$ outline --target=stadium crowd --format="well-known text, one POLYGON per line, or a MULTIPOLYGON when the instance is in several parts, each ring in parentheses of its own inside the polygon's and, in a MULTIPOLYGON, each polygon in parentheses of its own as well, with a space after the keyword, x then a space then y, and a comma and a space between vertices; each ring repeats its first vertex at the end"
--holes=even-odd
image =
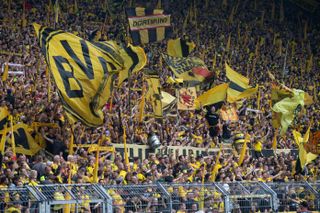
MULTIPOLYGON (((275 14, 272 16, 272 1, 207 1, 208 5, 196 0, 196 17, 185 26, 184 22, 193 1, 171 1, 167 7, 172 15, 173 37, 187 37, 196 43, 196 49, 190 54, 202 58, 206 63, 209 69, 215 72, 213 86, 226 81, 224 66, 225 60, 237 71, 251 78, 251 85, 259 84, 261 89, 260 110, 253 112, 258 106, 256 97, 244 101, 239 111, 239 121, 232 124, 219 119, 218 137, 210 137, 205 117, 205 111, 180 111, 173 116, 165 117, 161 125, 153 118, 146 118, 141 126, 136 119, 141 90, 128 90, 129 86, 142 89, 142 72, 132 76, 132 86, 126 81, 121 87, 114 90, 112 104, 108 103, 105 108, 105 123, 102 127, 94 129, 78 124, 74 127, 75 144, 95 144, 102 135, 106 146, 115 143, 122 143, 123 139, 119 129, 123 123, 127 130, 127 143, 147 144, 148 135, 151 131, 157 133, 163 146, 192 146, 206 148, 217 148, 223 140, 232 140, 236 133, 248 133, 251 137, 250 147, 259 153, 263 148, 271 149, 274 131, 272 127, 270 102, 271 92, 271 81, 266 74, 268 70, 272 71, 278 80, 291 88, 301 89, 308 92, 314 99, 314 104, 305 107, 304 113, 294 127, 304 133, 313 119, 313 129, 319 129, 319 72, 320 62, 319 57, 320 27, 315 18, 292 5, 284 9, 284 20, 280 20, 280 4, 276 4, 275 14), (303 34, 304 23, 308 19, 307 38, 303 34), (237 9, 231 22, 230 13, 233 8, 237 9), (119 122, 119 110, 124 114, 119 122), (226 48, 230 34, 230 48, 226 48), (312 64, 308 65, 310 57, 313 57, 312 64)), ((19 154, 15 160, 11 147, 7 145, 3 153, 0 176, 0 187, 13 187, 51 183, 67 183, 70 172, 72 183, 92 183, 95 160, 95 156, 84 148, 77 148, 71 156, 68 152, 70 140, 70 126, 64 113, 54 83, 48 92, 48 77, 45 73, 46 65, 31 24, 34 22, 53 27, 54 17, 53 11, 48 9, 48 2, 27 0, 24 10, 22 1, 2 1, 2 6, 7 9, 1 11, 0 65, 9 62, 25 65, 26 76, 10 76, 6 82, 0 82, 0 105, 9 109, 15 123, 22 122, 30 125, 34 122, 57 123, 59 128, 41 127, 40 131, 47 144, 46 150, 53 155, 52 159, 42 152, 32 157, 19 154), (23 11, 27 22, 23 27, 23 11)), ((268 157, 260 156, 247 156, 241 166, 238 165, 238 155, 223 151, 217 163, 216 155, 202 156, 191 155, 175 157, 171 155, 150 154, 146 159, 133 158, 129 166, 119 153, 101 152, 99 159, 98 183, 122 185, 151 183, 157 181, 169 183, 204 182, 216 181, 227 183, 238 181, 284 182, 306 180, 312 182, 320 179, 320 157, 308 165, 304 174, 295 174, 296 157, 289 152, 268 157), (216 163, 220 164, 217 174, 212 174, 216 163)), ((124 42, 129 39, 126 27, 127 20, 123 9, 116 15, 110 17, 103 6, 105 1, 79 0, 76 14, 70 1, 61 1, 59 21, 54 27, 74 33, 86 39, 89 32, 104 27, 102 38, 124 42)), ((151 43, 143 46, 148 57, 148 63, 146 67, 159 73, 163 89, 174 95, 174 89, 165 81, 173 74, 160 58, 160 53, 166 52, 166 40, 158 43, 151 43)), ((277 149, 297 149, 290 128, 284 137, 278 139, 277 149)), ((178 212, 186 212, 184 203, 176 208, 178 212)), ((147 6, 137 0, 136 5, 147 6)), ((150 7, 157 2, 149 1, 150 7)), ((187 192, 181 200, 187 199, 187 192)), ((213 200, 222 198, 212 196, 213 200)), ((114 191, 113 197, 118 197, 114 191)))

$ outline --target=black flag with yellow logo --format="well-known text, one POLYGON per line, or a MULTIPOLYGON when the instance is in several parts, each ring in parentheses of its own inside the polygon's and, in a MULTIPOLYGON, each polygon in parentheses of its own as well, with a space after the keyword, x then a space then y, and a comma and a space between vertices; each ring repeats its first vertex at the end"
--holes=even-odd
POLYGON ((69 116, 74 120, 78 120, 88 126, 94 127, 102 125, 104 117, 102 109, 109 98, 112 84, 111 82, 114 77, 114 74, 123 69, 123 61, 118 50, 112 44, 100 42, 94 43, 87 41, 72 34, 61 30, 55 30, 35 24, 34 25, 35 29, 41 49, 56 85, 60 97, 64 108, 69 116))
POLYGON ((159 9, 153 9, 137 7, 135 8, 128 8, 126 11, 128 18, 130 30, 131 37, 134 45, 154 42, 161 41, 166 38, 168 38, 172 31, 170 19, 170 15, 164 14, 164 11, 159 9))

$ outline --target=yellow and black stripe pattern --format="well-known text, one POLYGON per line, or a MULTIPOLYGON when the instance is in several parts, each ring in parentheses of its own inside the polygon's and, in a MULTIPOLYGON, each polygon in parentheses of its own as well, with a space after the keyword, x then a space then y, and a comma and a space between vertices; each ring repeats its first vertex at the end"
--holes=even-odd
POLYGON ((161 41, 166 38, 168 38, 172 31, 170 24, 170 15, 164 15, 163 12, 165 11, 158 9, 153 9, 137 7, 138 8, 129 8, 126 10, 129 22, 130 30, 131 37, 134 45, 136 45, 148 43, 161 41))
POLYGON ((0 130, 3 130, 8 121, 9 112, 8 111, 7 107, 0 107, 0 130))
POLYGON ((170 39, 167 44, 167 54, 174 57, 187 57, 195 47, 195 43, 194 42, 190 42, 184 39, 179 38, 177 39, 170 39))
POLYGON ((55 30, 35 24, 34 27, 39 41, 40 47, 56 85, 61 100, 65 110, 74 120, 78 120, 88 126, 96 127, 102 125, 104 117, 102 110, 103 107, 110 97, 115 74, 122 70, 124 66, 124 62, 120 55, 119 51, 113 43, 103 42, 90 42, 78 37, 73 34, 59 30, 55 30))

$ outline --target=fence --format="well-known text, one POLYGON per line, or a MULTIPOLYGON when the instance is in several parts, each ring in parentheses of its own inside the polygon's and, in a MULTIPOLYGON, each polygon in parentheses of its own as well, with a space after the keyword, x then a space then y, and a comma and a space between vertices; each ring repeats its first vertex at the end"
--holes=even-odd
POLYGON ((173 184, 159 183, 140 185, 102 185, 98 184, 46 185, 4 188, 0 188, 0 213, 5 212, 56 213, 79 212, 104 213, 119 213, 126 212, 130 213, 141 212, 166 212, 170 213, 175 212, 224 212, 228 213, 239 212, 243 213, 250 212, 293 212, 297 211, 300 201, 307 201, 309 209, 315 212, 320 212, 320 182, 311 183, 305 182, 273 183, 251 182, 213 183, 200 184, 200 183, 173 184))

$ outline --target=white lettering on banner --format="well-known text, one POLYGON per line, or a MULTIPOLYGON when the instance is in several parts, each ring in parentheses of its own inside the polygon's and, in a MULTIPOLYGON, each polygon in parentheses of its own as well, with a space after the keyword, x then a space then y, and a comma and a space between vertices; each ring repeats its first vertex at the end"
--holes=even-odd
POLYGON ((140 30, 152 28, 165 27, 169 27, 170 25, 170 15, 156 15, 152 16, 147 16, 130 18, 128 19, 129 21, 130 30, 134 31, 136 30, 140 30))

